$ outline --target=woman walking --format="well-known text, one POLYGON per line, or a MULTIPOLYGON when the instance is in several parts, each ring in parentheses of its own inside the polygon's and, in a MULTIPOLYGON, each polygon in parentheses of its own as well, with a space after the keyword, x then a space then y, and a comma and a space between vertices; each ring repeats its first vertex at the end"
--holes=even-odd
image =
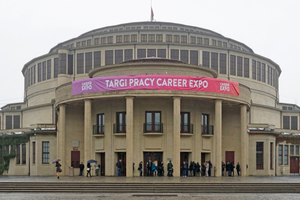
POLYGON ((55 167, 56 167, 56 171, 57 179, 59 179, 60 174, 62 170, 61 171, 61 167, 60 169, 61 165, 57 160, 55 167))
POLYGON ((140 176, 142 176, 143 171, 142 160, 139 164, 139 168, 138 169, 140 172, 140 176))

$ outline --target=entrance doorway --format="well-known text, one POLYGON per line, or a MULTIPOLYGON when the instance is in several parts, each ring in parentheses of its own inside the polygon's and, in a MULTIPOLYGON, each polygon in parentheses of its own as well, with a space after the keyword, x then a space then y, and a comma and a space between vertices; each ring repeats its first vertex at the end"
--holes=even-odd
POLYGON ((105 153, 100 153, 100 176, 105 176, 105 153))
POLYGON ((118 157, 117 162, 121 159, 123 168, 122 168, 121 172, 121 176, 126 176, 126 152, 118 152, 117 155, 117 159, 118 157))
POLYGON ((290 157, 290 175, 299 175, 299 158, 297 157, 290 157))
POLYGON ((182 167, 181 167, 183 163, 184 160, 187 164, 188 162, 188 167, 189 165, 189 161, 188 157, 189 153, 187 152, 181 152, 180 155, 180 174, 182 174, 182 167))
POLYGON ((151 163, 153 162, 157 165, 158 173, 159 176, 163 175, 164 171, 164 168, 160 169, 161 163, 163 159, 163 153, 161 152, 144 152, 144 176, 153 176, 153 174, 152 170, 149 170, 149 167, 151 166, 148 166, 149 162, 150 159, 151 163))
POLYGON ((233 166, 234 164, 234 151, 226 151, 225 154, 225 161, 227 165, 227 162, 232 162, 233 166))

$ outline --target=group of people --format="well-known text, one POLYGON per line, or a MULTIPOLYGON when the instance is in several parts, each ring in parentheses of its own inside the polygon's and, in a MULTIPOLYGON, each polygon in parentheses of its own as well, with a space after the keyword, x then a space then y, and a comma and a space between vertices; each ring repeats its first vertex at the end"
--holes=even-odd
POLYGON ((200 176, 201 168, 200 164, 198 163, 200 162, 195 163, 197 162, 191 161, 189 165, 187 161, 183 161, 181 168, 182 168, 182 175, 183 177, 187 177, 188 173, 189 170, 189 176, 200 176))
MULTIPOLYGON (((150 158, 149 160, 146 164, 147 172, 147 176, 152 176, 150 175, 156 176, 161 175, 159 176, 164 176, 164 163, 160 161, 152 161, 150 158)), ((140 171, 140 176, 142 176, 142 160, 139 165, 138 171, 139 169, 140 171)))
MULTIPOLYGON (((100 164, 97 162, 95 162, 94 166, 95 170, 95 174, 96 176, 100 176, 100 164)), ((87 163, 87 172, 86 177, 88 177, 88 176, 92 177, 91 170, 92 172, 92 165, 91 163, 87 163)), ((82 161, 80 165, 79 164, 80 173, 79 171, 79 176, 83 176, 84 167, 85 167, 82 161)))
POLYGON ((225 164, 222 160, 222 176, 234 176, 234 169, 235 167, 238 175, 239 177, 240 175, 241 168, 239 162, 238 162, 236 166, 234 166, 233 162, 229 162, 229 161, 225 164), (224 173, 225 171, 226 169, 226 174, 224 173))

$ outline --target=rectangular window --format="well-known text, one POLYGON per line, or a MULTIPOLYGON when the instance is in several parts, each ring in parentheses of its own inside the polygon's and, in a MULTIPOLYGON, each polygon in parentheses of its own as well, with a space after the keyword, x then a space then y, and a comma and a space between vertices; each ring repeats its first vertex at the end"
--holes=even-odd
POLYGON ((19 129, 20 127, 20 115, 14 115, 13 118, 13 128, 15 129, 19 129))
POLYGON ((209 68, 210 66, 210 52, 203 51, 203 67, 205 67, 209 68))
POLYGON ((124 35, 124 43, 129 43, 130 41, 130 35, 124 35))
POLYGON ((283 145, 279 145, 278 150, 278 164, 281 165, 283 164, 283 145))
POLYGON ((97 117, 97 133, 100 134, 104 134, 105 130, 105 124, 104 126, 105 120, 105 118, 104 113, 100 113, 102 114, 98 114, 97 117))
POLYGON ((192 44, 196 44, 196 37, 195 36, 191 36, 190 39, 190 43, 192 44))
POLYGON ((137 58, 145 58, 146 56, 146 49, 137 49, 137 58))
POLYGON ((58 58, 54 58, 54 78, 57 78, 58 76, 58 58))
POLYGON ((216 46, 216 40, 212 39, 212 46, 216 46))
POLYGON ((256 80, 256 61, 254 60, 252 60, 252 79, 256 80))
POLYGON ((204 45, 209 45, 209 38, 204 38, 204 45))
POLYGON ((163 42, 163 35, 161 34, 156 34, 156 42, 163 42))
POLYGON ((85 73, 88 73, 92 68, 92 52, 89 52, 85 53, 85 73))
POLYGON ((42 64, 42 79, 43 81, 46 80, 46 75, 47 71, 46 66, 46 62, 45 60, 42 64))
POLYGON ((71 75, 73 74, 73 55, 68 55, 68 74, 71 75))
POLYGON ((71 151, 71 167, 75 168, 79 168, 80 160, 80 151, 71 151))
POLYGON ((220 74, 226 74, 227 73, 226 66, 227 61, 226 56, 226 54, 224 54, 220 53, 220 74))
POLYGON ((147 49, 147 57, 156 57, 156 49, 147 49))
POLYGON ((197 44, 202 44, 202 38, 201 37, 197 37, 197 44))
POLYGON ((84 53, 78 53, 77 56, 77 74, 83 74, 84 72, 84 53))
POLYGON ((181 38, 181 43, 187 43, 187 36, 182 35, 181 38))
POLYGON ((284 145, 284 164, 287 165, 288 165, 288 145, 284 145))
POLYGON ((101 40, 101 44, 106 44, 106 37, 102 37, 101 40))
POLYGON ((244 58, 244 77, 249 78, 249 58, 244 58))
POLYGON ((180 36, 178 35, 174 35, 174 43, 180 43, 180 36))
POLYGON ((36 143, 34 142, 32 142, 32 164, 35 164, 36 158, 36 143))
POLYGON ((299 146, 297 144, 296 149, 296 153, 295 151, 296 155, 299 155, 299 146))
POLYGON ((6 118, 6 124, 5 122, 6 126, 6 129, 12 129, 12 116, 11 115, 7 115, 6 118))
POLYGON ((135 34, 131 35, 131 42, 137 42, 137 36, 138 35, 135 34))
POLYGON ((180 60, 184 62, 188 63, 188 50, 180 50, 180 60))
POLYGON ((290 155, 294 155, 294 145, 290 145, 290 155))
POLYGON ((58 67, 59 71, 59 74, 66 74, 66 55, 65 53, 61 53, 57 56, 59 56, 58 64, 59 68, 58 67))
POLYGON ((198 65, 199 61, 198 56, 198 51, 194 50, 196 51, 192 50, 190 52, 190 64, 197 65, 198 65))
POLYGON ((117 121, 116 128, 117 128, 116 132, 119 133, 126 133, 126 112, 117 112, 117 116, 116 123, 117 121))
POLYGON ((223 47, 227 48, 227 42, 223 42, 223 47))
POLYGON ((102 67, 101 66, 101 51, 95 51, 94 54, 94 68, 102 67))
POLYGON ((18 145, 20 144, 16 145, 17 150, 16 155, 16 164, 20 164, 20 145, 18 145))
POLYGON ((49 141, 44 141, 46 142, 42 142, 42 164, 49 164, 49 152, 50 154, 49 147, 49 141))
POLYGON ((108 44, 112 44, 113 42, 113 36, 109 36, 108 38, 107 36, 107 42, 108 44))
POLYGON ((243 61, 242 57, 238 56, 237 57, 237 76, 242 77, 243 71, 243 61))
POLYGON ((47 63, 47 80, 51 79, 51 60, 48 60, 47 63))
POLYGON ((273 142, 271 142, 270 145, 270 169, 273 170, 273 142))
POLYGON ((22 164, 26 164, 26 144, 22 144, 22 164))
POLYGON ((150 34, 148 35, 149 39, 149 42, 155 42, 155 34, 150 34))
POLYGON ((234 55, 230 55, 230 75, 236 75, 236 56, 234 55))
POLYGON ((179 60, 179 50, 171 49, 171 59, 175 60, 179 60))
POLYGON ((161 120, 161 112, 157 111, 146 111, 146 117, 145 128, 146 132, 162 132, 161 125, 162 127, 161 120))
POLYGON ((122 38, 123 40, 122 35, 117 35, 116 38, 116 43, 122 43, 122 38))
POLYGON ((218 71, 218 53, 216 53, 212 52, 211 55, 211 69, 214 69, 217 73, 218 71))
POLYGON ((180 132, 183 133, 190 133, 190 113, 188 112, 181 112, 180 117, 180 132))
POLYGON ((218 41, 218 47, 222 47, 222 41, 218 41))
POLYGON ((147 34, 141 34, 141 42, 147 42, 147 34))
POLYGON ((85 47, 86 45, 86 41, 82 41, 82 47, 85 47))
POLYGON ((209 134, 209 115, 207 114, 202 114, 202 123, 201 121, 202 129, 202 134, 209 134))
POLYGON ((113 50, 106 50, 105 53, 105 65, 112 65, 113 63, 113 50))
POLYGON ((38 63, 38 82, 41 82, 42 80, 42 70, 41 63, 38 63))
POLYGON ((125 53, 124 57, 124 61, 128 60, 132 60, 133 58, 133 50, 131 49, 125 49, 124 55, 125 53))
POLYGON ((117 64, 123 62, 123 50, 115 50, 115 64, 117 64))
POLYGON ((76 42, 76 47, 80 47, 81 46, 81 42, 76 42))
POLYGON ((34 65, 33 68, 33 84, 37 83, 36 82, 36 65, 34 65))
POLYGON ((166 49, 158 49, 157 52, 157 56, 160 58, 166 58, 166 49))
POLYGON ((264 169, 263 166, 263 142, 256 142, 256 169, 264 169))
POLYGON ((290 116, 283 116, 283 129, 290 129, 290 116))
POLYGON ((294 130, 298 130, 298 117, 296 116, 291 116, 291 129, 294 130))
POLYGON ((166 35, 166 42, 172 42, 172 35, 166 35))
POLYGON ((266 64, 262 63, 262 66, 261 71, 262 69, 261 74, 262 78, 261 79, 262 82, 266 82, 266 78, 265 74, 266 76, 265 71, 266 73, 265 69, 265 65, 266 64))
POLYGON ((94 41, 94 45, 99 45, 99 38, 95 38, 94 41))
POLYGON ((257 80, 260 81, 261 81, 261 64, 258 60, 257 62, 257 80))
POLYGON ((91 46, 91 39, 88 39, 87 42, 87 46, 91 46))

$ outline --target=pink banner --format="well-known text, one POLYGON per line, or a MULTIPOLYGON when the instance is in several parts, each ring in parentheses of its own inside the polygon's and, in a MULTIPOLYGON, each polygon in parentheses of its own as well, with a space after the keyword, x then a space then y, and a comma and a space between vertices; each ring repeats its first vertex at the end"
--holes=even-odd
POLYGON ((108 91, 127 90, 173 90, 196 91, 211 92, 216 93, 220 93, 238 96, 239 94, 239 84, 235 82, 220 79, 203 77, 182 76, 162 75, 135 75, 131 76, 122 76, 100 77, 80 80, 72 82, 72 95, 88 93, 108 91))

